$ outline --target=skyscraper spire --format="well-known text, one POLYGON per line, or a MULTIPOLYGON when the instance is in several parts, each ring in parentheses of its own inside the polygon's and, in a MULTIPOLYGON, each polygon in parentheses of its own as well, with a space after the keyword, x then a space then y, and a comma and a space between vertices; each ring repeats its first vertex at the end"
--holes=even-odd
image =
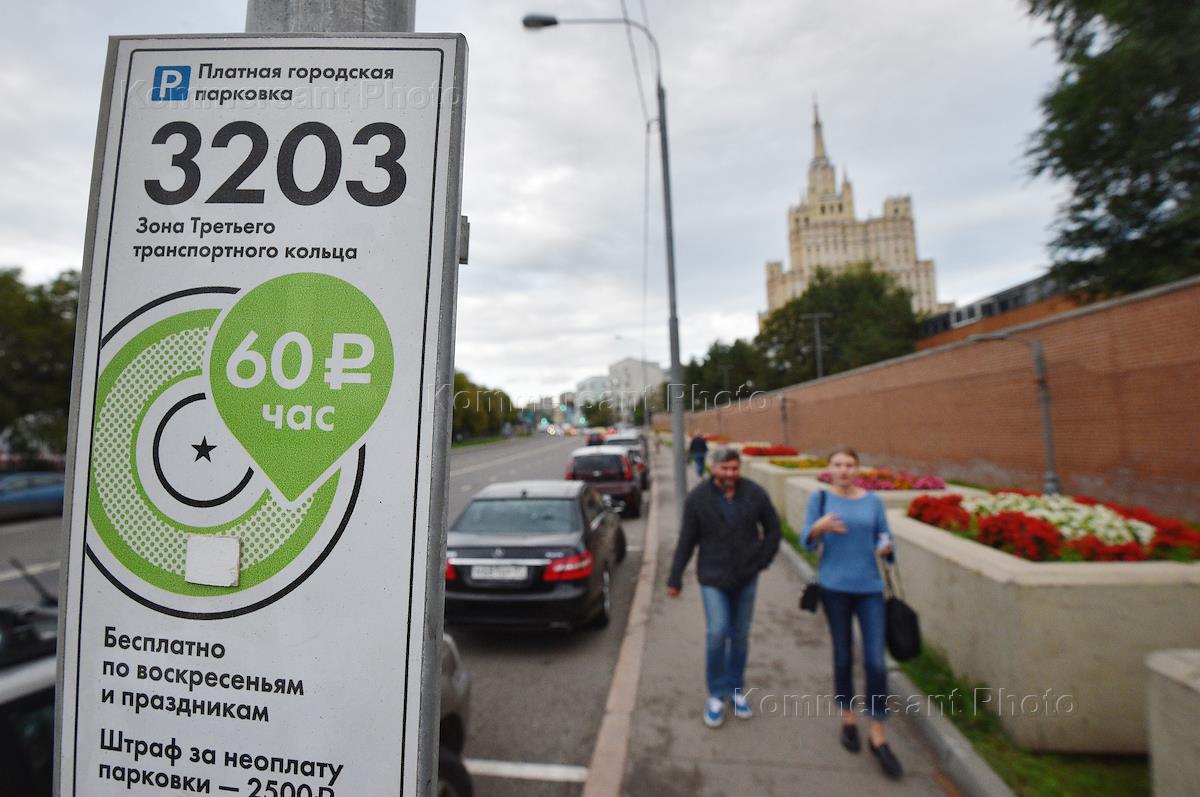
POLYGON ((814 135, 814 161, 826 161, 827 157, 823 137, 822 127, 820 119, 818 106, 815 94, 814 95, 813 105, 814 119, 813 127, 814 135))

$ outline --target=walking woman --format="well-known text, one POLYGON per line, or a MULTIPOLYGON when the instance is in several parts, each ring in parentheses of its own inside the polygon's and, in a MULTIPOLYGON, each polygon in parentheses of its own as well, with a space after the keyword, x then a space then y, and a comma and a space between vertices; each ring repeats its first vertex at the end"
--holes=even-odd
POLYGON ((866 708, 871 720, 868 745, 887 777, 900 778, 903 769, 886 742, 884 722, 887 716, 887 675, 885 659, 885 605, 882 580, 876 560, 876 552, 893 562, 893 543, 882 501, 876 495, 855 484, 860 471, 857 452, 846 448, 833 452, 829 461, 831 488, 810 495, 801 541, 809 551, 821 548, 819 575, 821 594, 833 642, 835 699, 842 713, 841 744, 853 754, 861 749, 854 708, 855 696, 852 675, 853 648, 852 621, 857 616, 863 642, 863 656, 866 679, 866 708))

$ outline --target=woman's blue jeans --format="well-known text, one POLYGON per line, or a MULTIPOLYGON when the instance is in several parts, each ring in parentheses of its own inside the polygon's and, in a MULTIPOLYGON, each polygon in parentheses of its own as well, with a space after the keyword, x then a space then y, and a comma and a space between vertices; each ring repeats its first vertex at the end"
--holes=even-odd
POLYGON ((833 656, 835 700, 842 711, 853 710, 855 697, 852 673, 853 648, 852 619, 857 614, 863 642, 863 655, 866 680, 867 710, 873 720, 886 720, 887 704, 887 674, 885 658, 885 608, 884 597, 882 593, 862 594, 842 592, 822 588, 822 597, 833 643, 833 656))
POLYGON ((726 589, 701 585, 701 593, 706 619, 706 679, 709 696, 723 700, 731 698, 736 691, 744 690, 744 673, 748 655, 749 632, 752 620, 757 581, 756 577, 740 588, 726 589))
POLYGON ((703 478, 706 455, 702 454, 694 454, 693 459, 696 469, 698 477, 703 478))

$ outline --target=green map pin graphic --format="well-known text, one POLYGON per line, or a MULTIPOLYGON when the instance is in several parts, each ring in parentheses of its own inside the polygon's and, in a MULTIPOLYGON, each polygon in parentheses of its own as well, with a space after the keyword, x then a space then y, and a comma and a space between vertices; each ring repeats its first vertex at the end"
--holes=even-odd
POLYGON ((395 365, 391 336, 380 311, 362 291, 337 277, 315 273, 297 273, 274 278, 250 290, 234 304, 216 330, 208 371, 212 398, 222 420, 288 502, 295 501, 367 432, 378 416, 389 394, 395 365))

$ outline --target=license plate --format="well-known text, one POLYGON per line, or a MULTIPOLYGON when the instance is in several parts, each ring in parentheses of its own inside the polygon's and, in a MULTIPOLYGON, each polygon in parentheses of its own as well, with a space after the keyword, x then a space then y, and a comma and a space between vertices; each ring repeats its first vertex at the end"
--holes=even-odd
POLYGON ((516 580, 524 580, 527 576, 527 567, 520 565, 488 565, 486 566, 473 566, 471 571, 472 577, 477 580, 511 581, 516 580))

